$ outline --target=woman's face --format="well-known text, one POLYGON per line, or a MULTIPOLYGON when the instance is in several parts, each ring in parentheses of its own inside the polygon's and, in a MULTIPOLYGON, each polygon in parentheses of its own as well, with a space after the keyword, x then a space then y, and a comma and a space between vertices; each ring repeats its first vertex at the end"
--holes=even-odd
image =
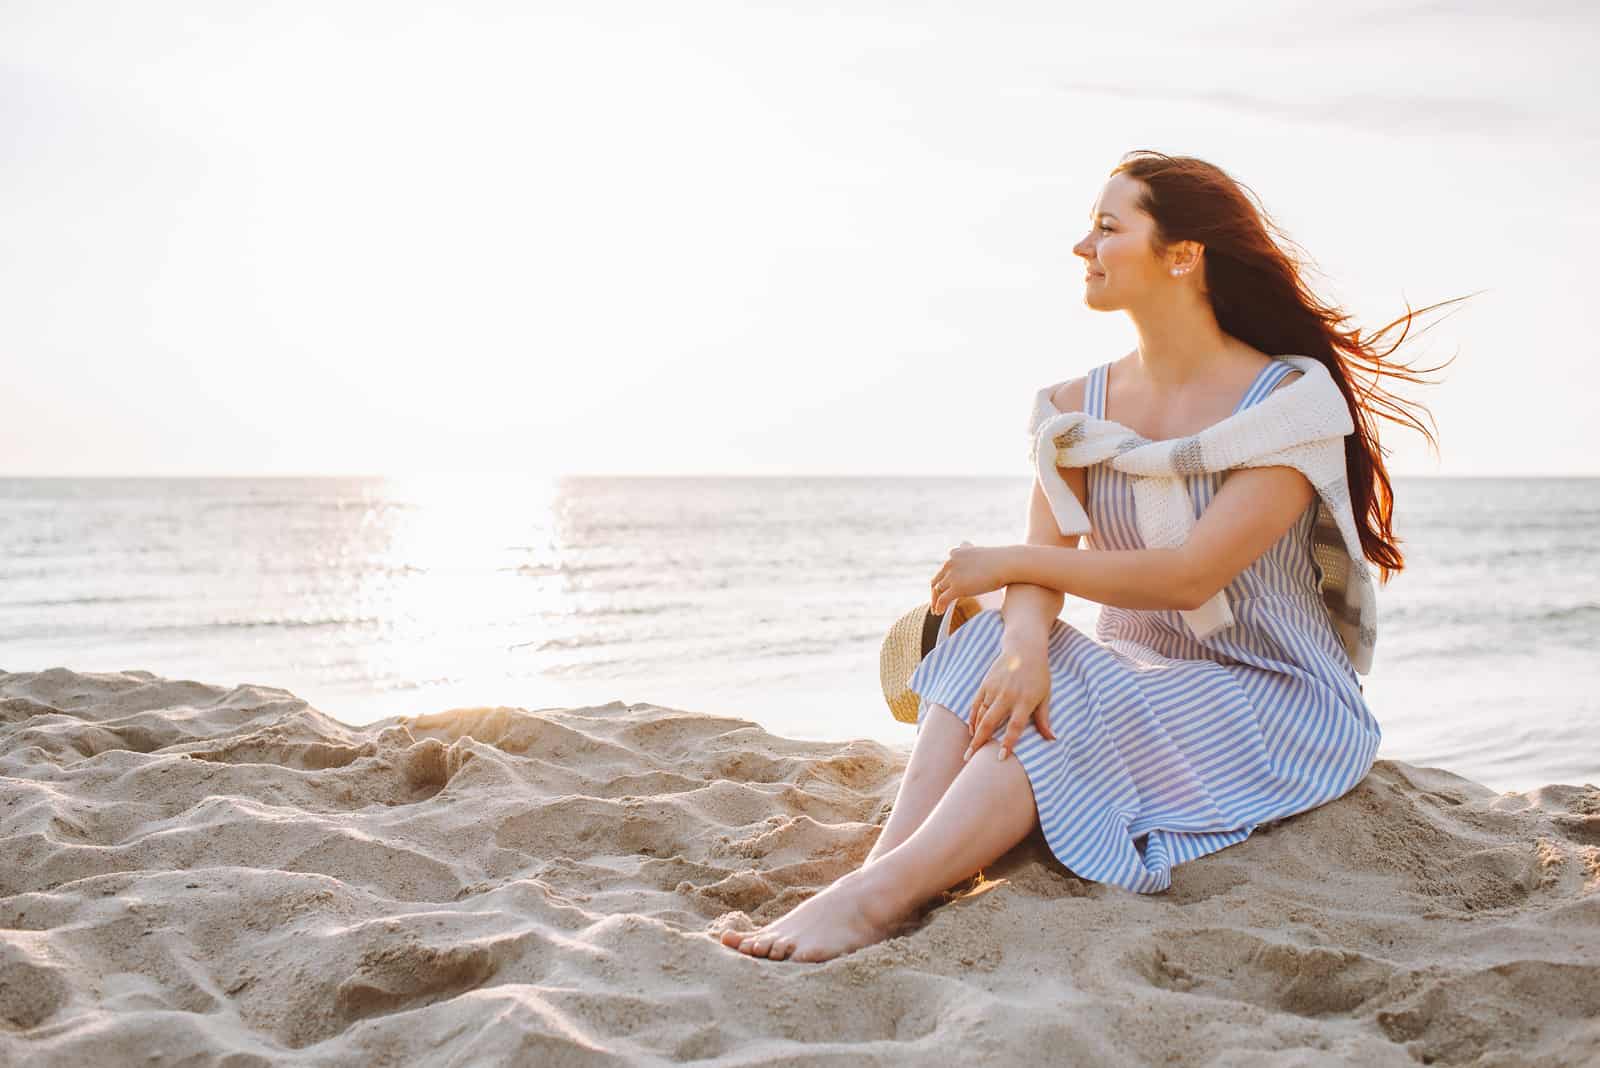
POLYGON ((1142 182, 1120 173, 1109 178, 1091 211, 1089 232, 1072 250, 1086 261, 1085 302, 1092 309, 1108 311, 1138 306, 1180 278, 1171 277, 1169 264, 1152 251, 1151 244, 1155 220, 1134 205, 1143 188, 1142 182))

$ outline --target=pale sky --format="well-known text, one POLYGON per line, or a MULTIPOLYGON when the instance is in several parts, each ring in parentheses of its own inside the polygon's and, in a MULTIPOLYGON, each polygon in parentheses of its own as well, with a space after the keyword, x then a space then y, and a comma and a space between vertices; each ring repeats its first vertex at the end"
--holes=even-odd
POLYGON ((596 474, 1028 474, 1024 424, 1035 390, 1125 354, 1137 341, 1126 315, 1086 309, 1076 242, 1107 173, 1130 148, 1200 155, 1245 181, 1322 270, 1311 284, 1372 330, 1412 308, 1486 289, 1401 353, 1428 365, 1459 354, 1443 385, 1405 388, 1435 413, 1443 455, 1396 427, 1384 440, 1395 475, 1600 474, 1599 374, 1592 313, 1600 232, 1600 16, 1590 2, 1352 3, 862 3, 811 14, 804 3, 374 3, 7 2, 0 10, 0 356, 5 366, 0 475, 383 474, 459 469, 596 474))

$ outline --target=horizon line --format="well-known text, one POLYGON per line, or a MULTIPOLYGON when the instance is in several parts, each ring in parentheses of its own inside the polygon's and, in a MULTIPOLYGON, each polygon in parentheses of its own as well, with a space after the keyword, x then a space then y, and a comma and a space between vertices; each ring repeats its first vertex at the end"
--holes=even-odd
MULTIPOLYGON (((745 479, 1006 479, 1025 480, 1032 475, 1025 473, 811 473, 715 472, 677 473, 549 472, 489 469, 430 470, 386 473, 268 473, 228 474, 197 473, 179 474, 0 474, 0 480, 58 481, 77 480, 111 481, 116 480, 303 480, 370 479, 393 480, 460 477, 483 478, 523 478, 537 480, 583 479, 658 479, 662 480, 745 479)), ((1458 474, 1442 473, 1390 473, 1393 478, 1462 480, 1481 479, 1600 479, 1600 472, 1574 472, 1458 474)))

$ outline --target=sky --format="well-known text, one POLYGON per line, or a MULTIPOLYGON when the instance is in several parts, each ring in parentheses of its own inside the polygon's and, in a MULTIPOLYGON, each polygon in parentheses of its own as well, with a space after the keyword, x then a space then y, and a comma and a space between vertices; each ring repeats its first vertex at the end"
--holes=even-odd
POLYGON ((855 3, 840 11, 761 3, 227 2, 133 4, 10 0, 0 8, 0 346, 7 417, 0 421, 0 475, 341 475, 453 471, 670 475, 1029 475, 1025 429, 1035 390, 1127 354, 1138 342, 1126 314, 1087 309, 1075 244, 1110 168, 1138 147, 1206 158, 1244 182, 1316 264, 1311 286, 1372 330, 1413 308, 1477 292, 1395 354, 1424 366, 1456 358, 1431 384, 1398 388, 1431 411, 1441 451, 1399 426, 1383 436, 1392 475, 1600 475, 1600 350, 1590 317, 1600 225, 1599 9, 1588 3, 1143 3, 1136 8, 1052 3, 855 3))

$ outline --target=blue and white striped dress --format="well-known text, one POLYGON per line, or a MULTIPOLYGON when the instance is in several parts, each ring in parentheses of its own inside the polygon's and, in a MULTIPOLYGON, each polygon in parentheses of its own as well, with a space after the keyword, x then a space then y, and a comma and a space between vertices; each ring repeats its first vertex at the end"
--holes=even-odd
MULTIPOLYGON (((1242 841, 1261 825, 1332 801, 1357 785, 1372 767, 1382 734, 1316 588, 1321 573, 1312 552, 1315 500, 1294 527, 1225 587, 1235 622, 1202 641, 1195 639, 1176 609, 1144 610, 1102 605, 1094 639, 1058 618, 1048 637, 1051 743, 1029 721, 1013 751, 1030 779, 1043 835, 1055 856, 1077 876, 1148 894, 1171 886, 1173 866, 1242 841)), ((1003 624, 998 610, 976 614, 933 649, 913 672, 907 687, 920 695, 918 725, 932 702, 944 705, 966 722, 982 680, 998 654, 1003 624)), ((1103 462, 1087 468, 1088 549, 1141 549, 1130 478, 1103 462)), ((1296 368, 1278 359, 1263 368, 1234 411, 1258 402, 1296 368)), ((1186 477, 1197 519, 1228 474, 1218 472, 1186 477)), ((1085 411, 1104 419, 1108 364, 1087 376, 1085 411)))

